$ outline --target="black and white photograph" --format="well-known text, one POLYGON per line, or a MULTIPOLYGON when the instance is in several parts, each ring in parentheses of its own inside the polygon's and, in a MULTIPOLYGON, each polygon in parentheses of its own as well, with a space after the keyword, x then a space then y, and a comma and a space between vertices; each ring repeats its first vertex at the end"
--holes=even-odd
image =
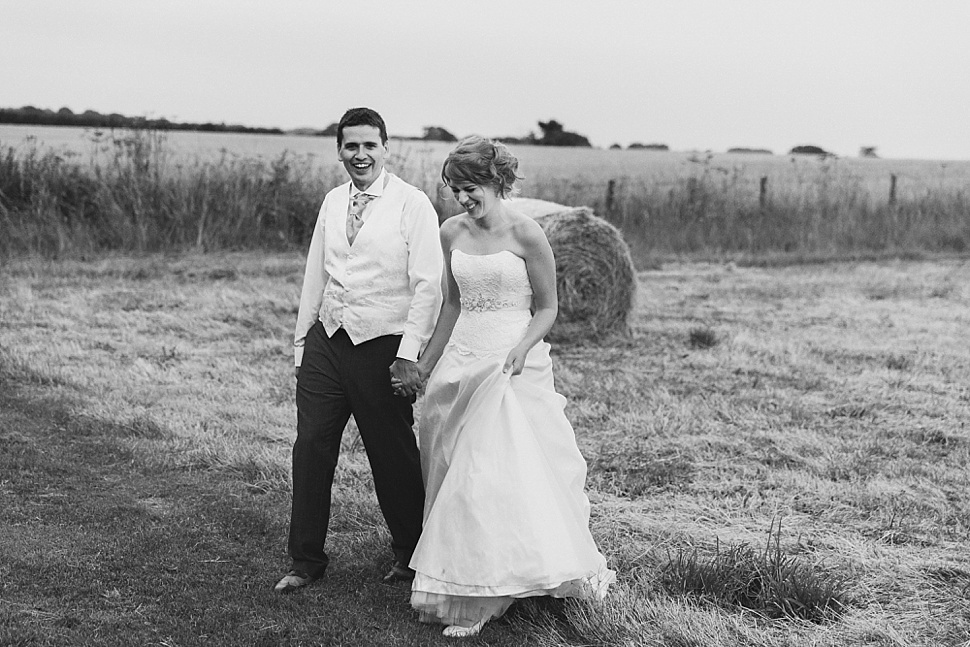
POLYGON ((345 0, 0 0, 0 646, 416 647, 456 645, 535 647, 970 647, 970 3, 887 0, 535 0, 368 2, 345 0))

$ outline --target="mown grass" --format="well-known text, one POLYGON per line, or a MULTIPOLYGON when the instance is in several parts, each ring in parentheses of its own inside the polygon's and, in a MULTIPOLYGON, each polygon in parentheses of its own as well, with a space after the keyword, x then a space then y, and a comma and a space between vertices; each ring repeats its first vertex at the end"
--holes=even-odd
MULTIPOLYGON (((794 262, 970 252, 969 165, 880 160, 841 160, 830 158, 663 153, 562 149, 551 153, 542 147, 522 147, 523 195, 570 205, 586 205, 621 229, 641 270, 672 259, 794 262), (893 177, 901 179, 899 191, 886 186, 893 177)), ((285 151, 274 158, 244 157, 229 152, 188 155, 173 148, 159 131, 116 131, 93 136, 90 153, 49 149, 37 143, 0 147, 0 254, 77 258, 107 251, 266 250, 304 250, 323 194, 346 178, 339 166, 285 151)), ((439 167, 446 147, 395 148, 390 160, 395 171, 427 192, 443 219, 459 211, 456 202, 439 194, 439 167)), ((320 153, 329 154, 334 140, 320 141, 320 153)))
MULTIPOLYGON (((593 533, 620 579, 604 603, 522 603, 472 644, 513 645, 963 646, 970 638, 970 355, 965 339, 970 312, 970 267, 957 260, 838 264, 771 269, 714 264, 673 264, 640 275, 639 305, 631 336, 593 344, 577 338, 555 346, 557 381, 588 464, 593 533), (764 602, 732 604, 727 586, 759 564, 789 566, 800 586, 822 576, 835 578, 844 607, 808 620, 764 602), (671 586, 678 555, 681 565, 716 566, 721 593, 671 586), (692 347, 691 330, 710 331, 717 344, 692 347), (774 527, 770 553, 760 550, 774 527)), ((299 253, 112 256, 90 261, 10 261, 0 271, 0 644, 25 645, 422 645, 447 644, 436 628, 420 625, 407 605, 407 590, 376 583, 391 559, 365 456, 352 426, 346 435, 335 488, 331 570, 320 583, 297 595, 276 598, 269 589, 286 566, 285 539, 289 505, 289 455, 295 427, 289 339, 303 270, 299 253)))

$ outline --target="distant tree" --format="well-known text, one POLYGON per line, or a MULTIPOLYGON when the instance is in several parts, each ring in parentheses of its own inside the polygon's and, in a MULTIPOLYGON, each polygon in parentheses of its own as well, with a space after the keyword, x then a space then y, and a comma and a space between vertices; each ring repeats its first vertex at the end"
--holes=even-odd
POLYGON ((494 137, 492 139, 506 144, 525 145, 538 145, 538 140, 534 132, 530 132, 523 137, 508 136, 494 137))
POLYGON ((859 156, 865 158, 878 158, 877 150, 877 146, 862 146, 859 152, 859 156))
POLYGON ((621 150, 622 147, 619 143, 615 143, 610 146, 610 150, 621 150))
POLYGON ((444 128, 439 126, 424 126, 424 134, 421 139, 430 141, 457 142, 457 137, 444 128))
POLYGON ((820 147, 813 145, 800 145, 794 147, 790 150, 790 154, 818 155, 824 157, 832 155, 832 154, 820 147))
POLYGON ((642 149, 664 151, 669 151, 669 146, 665 144, 657 143, 644 144, 639 142, 632 142, 628 147, 628 149, 642 149))
POLYGON ((332 123, 323 130, 313 128, 305 127, 293 129, 288 131, 291 134, 302 136, 323 137, 336 137, 338 124, 336 123, 332 123))
POLYGON ((553 119, 548 122, 537 122, 542 132, 542 139, 553 137, 563 132, 564 132, 564 125, 553 119))
POLYGON ((66 107, 62 107, 52 116, 51 123, 59 125, 70 125, 74 123, 77 118, 73 112, 73 111, 66 107))
POLYGON ((592 147, 589 141, 586 137, 576 133, 565 131, 563 125, 554 119, 547 122, 537 122, 543 134, 535 143, 539 145, 548 146, 561 146, 592 147))
POLYGON ((728 153, 756 154, 768 154, 770 155, 774 153, 770 149, 762 148, 733 147, 727 150, 728 153))

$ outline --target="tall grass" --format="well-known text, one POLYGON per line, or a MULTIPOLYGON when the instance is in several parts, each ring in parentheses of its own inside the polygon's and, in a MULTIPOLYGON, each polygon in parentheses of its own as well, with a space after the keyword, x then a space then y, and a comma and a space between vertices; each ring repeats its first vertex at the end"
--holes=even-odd
POLYGON ((762 258, 781 254, 798 257, 843 258, 878 255, 918 255, 922 253, 960 253, 970 250, 970 180, 932 184, 921 178, 916 187, 891 198, 889 190, 840 159, 811 160, 807 165, 793 157, 787 170, 782 159, 754 174, 741 166, 726 166, 709 156, 692 156, 676 173, 621 177, 608 186, 601 178, 578 178, 537 184, 533 190, 535 197, 565 204, 586 204, 620 228, 637 258, 678 255, 699 258, 762 258), (766 190, 758 186, 763 177, 766 190))
MULTIPOLYGON (((659 257, 759 259, 778 255, 795 258, 839 258, 969 251, 970 243, 970 179, 922 184, 891 198, 885 188, 854 171, 846 162, 835 159, 807 162, 774 158, 754 164, 755 172, 739 164, 730 166, 710 155, 683 158, 671 153, 649 169, 605 169, 613 179, 607 184, 600 169, 578 165, 570 177, 544 173, 543 167, 532 168, 522 194, 569 205, 587 205, 622 229, 639 265, 646 266, 659 257)), ((160 132, 116 131, 93 140, 90 156, 46 149, 36 145, 0 148, 0 253, 63 257, 110 251, 265 249, 302 249, 306 245, 322 196, 345 178, 339 165, 324 166, 286 151, 272 160, 224 154, 215 158, 175 156, 160 132)), ((438 193, 438 160, 434 151, 392 154, 392 167, 431 196, 441 219, 458 212, 458 205, 438 193)), ((600 157, 589 155, 593 166, 600 157)))
POLYGON ((176 162, 170 156, 163 135, 153 131, 129 131, 92 142, 92 155, 85 161, 77 155, 32 146, 20 150, 10 147, 0 151, 0 249, 5 255, 31 254, 54 258, 110 251, 142 252, 175 250, 288 249, 307 241, 323 194, 340 179, 331 173, 314 168, 310 160, 285 153, 270 161, 225 155, 215 161, 176 162))

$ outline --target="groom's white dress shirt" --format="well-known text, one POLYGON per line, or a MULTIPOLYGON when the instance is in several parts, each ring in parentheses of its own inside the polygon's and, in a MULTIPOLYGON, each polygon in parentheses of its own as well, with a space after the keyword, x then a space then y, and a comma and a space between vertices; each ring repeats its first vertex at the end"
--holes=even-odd
POLYGON ((363 211, 364 223, 351 246, 346 231, 349 202, 357 190, 350 181, 333 189, 327 194, 320 209, 310 244, 294 340, 296 366, 301 366, 306 334, 319 318, 330 337, 342 326, 355 345, 383 335, 402 334, 397 357, 414 361, 432 334, 441 301, 442 254, 439 241, 437 215, 428 197, 421 191, 383 169, 381 175, 363 192, 376 196, 363 211))

